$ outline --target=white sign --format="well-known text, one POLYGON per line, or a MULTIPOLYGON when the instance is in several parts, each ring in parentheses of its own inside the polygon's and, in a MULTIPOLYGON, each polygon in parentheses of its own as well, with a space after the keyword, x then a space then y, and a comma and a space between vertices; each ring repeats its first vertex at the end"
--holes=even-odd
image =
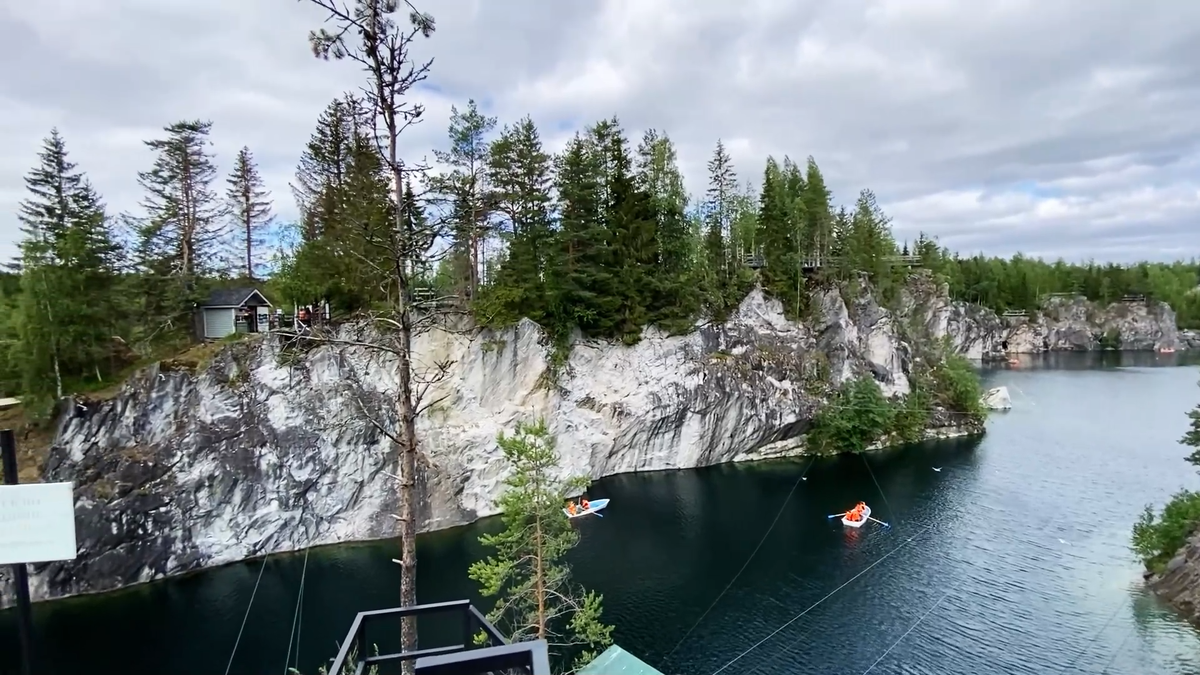
POLYGON ((0 564, 31 563, 74 559, 77 555, 73 487, 73 483, 0 485, 0 564))

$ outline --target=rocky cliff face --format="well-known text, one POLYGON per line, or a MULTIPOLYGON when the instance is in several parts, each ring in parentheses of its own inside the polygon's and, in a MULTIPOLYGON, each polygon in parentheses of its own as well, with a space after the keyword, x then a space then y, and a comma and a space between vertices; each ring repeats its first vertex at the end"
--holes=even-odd
POLYGON ((1200 335, 1178 331, 1174 310, 1164 302, 1119 302, 1102 306, 1082 298, 1051 298, 1042 310, 1032 315, 1001 316, 981 306, 949 301, 943 294, 925 294, 933 306, 927 314, 935 324, 930 326, 935 334, 948 335, 960 352, 972 359, 997 358, 1006 351, 1012 353, 1034 353, 1046 351, 1090 351, 1108 349, 1138 351, 1200 349, 1200 335))
MULTIPOLYGON (((870 373, 889 396, 908 392, 910 365, 920 346, 943 339, 975 359, 996 350, 1003 340, 1036 332, 976 307, 953 303, 926 280, 901 296, 898 312, 885 311, 866 292, 846 303, 835 289, 820 293, 810 321, 788 322, 777 303, 754 291, 729 321, 675 337, 648 330, 640 344, 630 347, 581 339, 558 377, 549 378, 551 351, 540 328, 527 320, 508 330, 471 334, 438 331, 422 335, 414 346, 416 362, 427 374, 450 364, 423 396, 429 408, 420 420, 419 528, 425 530, 454 526, 493 512, 504 469, 494 437, 519 421, 544 416, 558 440, 566 472, 598 477, 624 472, 694 467, 799 453, 810 420, 836 384, 870 373)), ((394 374, 387 359, 353 346, 331 345, 303 351, 273 336, 231 344, 195 374, 162 363, 133 377, 115 398, 102 402, 77 401, 64 415, 44 473, 47 481, 75 481, 79 556, 75 561, 33 566, 33 595, 39 599, 106 590, 264 554, 338 542, 394 536, 396 503, 388 438, 379 429, 389 427, 394 374)), ((1156 345, 1175 329, 1168 308, 1127 317, 1116 322, 1137 344, 1156 345)), ((1066 337, 1082 313, 1044 324, 1057 344, 1092 345, 1066 337)), ((955 428, 948 416, 935 416, 933 436, 980 431, 955 428)), ((353 339, 353 327, 345 327, 340 338, 353 339)), ((0 592, 9 583, 0 570, 0 592)))
POLYGON ((1161 575, 1147 575, 1148 586, 1160 597, 1167 601, 1193 623, 1200 627, 1200 527, 1198 527, 1189 539, 1187 543, 1169 563, 1161 575))

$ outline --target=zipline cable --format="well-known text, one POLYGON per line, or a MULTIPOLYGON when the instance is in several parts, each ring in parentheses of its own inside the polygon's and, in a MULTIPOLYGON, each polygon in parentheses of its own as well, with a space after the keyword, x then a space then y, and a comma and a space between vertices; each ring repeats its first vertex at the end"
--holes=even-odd
POLYGON ((259 573, 254 587, 240 628, 224 675, 229 675, 233 661, 246 625, 248 618, 251 609, 265 569, 269 554, 263 558, 259 573))
POLYGON ((892 555, 932 528, 937 522, 935 521, 888 552, 829 593, 758 642, 712 673, 712 675, 717 675, 766 642, 824 602, 841 590, 862 576, 892 555))
POLYGON ((1076 654, 1074 658, 1058 671, 1060 673, 1065 673, 1084 656, 1091 651, 1092 646, 1098 641, 1100 637, 1130 600, 1127 599, 1118 604, 1118 605, 1095 635, 1089 640, 1085 642, 1083 646, 1076 654))
POLYGON ((659 667, 665 666, 670 658, 716 605, 723 596, 732 586, 749 565, 770 535, 792 497, 795 491, 815 462, 814 457, 795 482, 784 501, 781 505, 774 519, 758 544, 739 570, 722 591, 663 659, 659 667))
POLYGON ((300 598, 298 601, 298 615, 296 631, 296 651, 292 670, 299 673, 299 662, 301 653, 300 649, 301 643, 303 615, 303 597, 307 587, 302 583, 300 589, 300 598))
POLYGON ((284 675, 288 675, 289 670, 288 666, 291 659, 293 642, 296 638, 297 625, 305 583, 308 560, 311 547, 305 549, 305 555, 296 607, 294 614, 292 628, 292 632, 289 638, 289 643, 287 655, 285 661, 284 675))
POLYGON ((883 654, 864 671, 862 675, 867 675, 906 637, 946 599, 950 595, 949 591, 944 594, 924 613, 918 618, 916 622, 885 650, 883 654))
POLYGON ((895 517, 896 513, 892 508, 881 485, 877 479, 864 452, 860 454, 865 464, 872 479, 880 493, 882 499, 889 512, 889 520, 895 517))
POLYGON ((1110 668, 1121 653, 1126 643, 1135 634, 1135 628, 1131 627, 1124 638, 1108 661, 1106 662, 1105 666, 1100 675, 1104 675, 1108 673, 1110 668))

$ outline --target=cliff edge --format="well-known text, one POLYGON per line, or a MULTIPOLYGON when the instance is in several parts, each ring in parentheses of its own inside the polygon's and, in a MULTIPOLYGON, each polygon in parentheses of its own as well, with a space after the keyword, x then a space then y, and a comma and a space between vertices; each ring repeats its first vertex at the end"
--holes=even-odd
MULTIPOLYGON (((441 371, 422 398, 418 526, 421 531, 450 527, 493 513, 505 468, 494 438, 519 420, 543 416, 556 436, 566 472, 598 478, 624 472, 683 468, 800 454, 811 421, 839 385, 853 378, 870 375, 888 397, 908 393, 914 359, 943 342, 973 359, 996 352, 1005 340, 1019 349, 1046 332, 1054 343, 1092 349, 1096 343, 1070 337, 1088 314, 1013 322, 980 307, 952 302, 933 280, 917 278, 888 311, 865 289, 855 294, 831 288, 814 293, 812 315, 801 323, 786 319, 779 304, 755 289, 725 323, 703 325, 687 335, 669 336, 650 328, 636 346, 577 339, 564 368, 551 369, 553 349, 541 328, 529 320, 500 331, 431 331, 414 341, 414 363, 425 376, 441 371)), ((386 435, 396 381, 388 357, 350 345, 362 326, 343 326, 340 344, 318 346, 273 335, 231 343, 198 371, 167 361, 137 373, 110 401, 75 400, 63 415, 42 478, 75 482, 79 554, 75 561, 32 566, 33 596, 38 599, 108 590, 242 559, 317 545, 394 536, 395 491, 388 473, 395 464, 386 435)), ((1157 307, 1110 320, 1122 330, 1122 340, 1148 349, 1176 343, 1177 336, 1170 308, 1157 307)), ((947 411, 931 418, 928 437, 981 433, 978 423, 961 427, 947 411)), ((0 592, 8 582, 0 571, 0 592)))

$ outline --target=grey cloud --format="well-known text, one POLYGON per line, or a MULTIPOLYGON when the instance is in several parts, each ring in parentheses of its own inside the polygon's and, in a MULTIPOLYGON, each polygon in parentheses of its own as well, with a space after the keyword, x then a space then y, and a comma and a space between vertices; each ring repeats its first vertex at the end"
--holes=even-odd
MULTIPOLYGON (((438 19, 438 32, 418 50, 436 61, 424 99, 429 119, 405 138, 408 156, 422 156, 443 144, 449 108, 474 97, 505 123, 531 113, 552 146, 566 139, 565 119, 581 125, 616 114, 635 139, 647 126, 667 131, 677 143, 691 190, 703 190, 705 164, 718 138, 726 139, 743 180, 757 181, 766 155, 816 156, 840 202, 851 202, 859 188, 872 187, 893 217, 900 239, 925 229, 949 245, 1000 254, 1021 250, 1063 257, 1173 257, 1200 247, 1200 235, 1192 235, 1200 208, 1200 4, 1159 0, 986 1, 870 0, 830 3, 811 0, 609 0, 598 2, 442 0, 427 7, 438 19)), ((306 2, 111 0, 101 6, 81 0, 12 0, 0 9, 0 38, 6 45, 0 91, 1 132, 7 153, 0 161, 0 256, 7 256, 16 233, 12 212, 40 140, 54 123, 115 211, 137 206, 136 173, 151 160, 139 141, 178 118, 212 118, 217 152, 226 163, 242 144, 256 151, 284 216, 295 214, 286 183, 317 115, 330 99, 359 82, 353 66, 317 62, 307 50, 305 35, 324 17, 306 2)))

